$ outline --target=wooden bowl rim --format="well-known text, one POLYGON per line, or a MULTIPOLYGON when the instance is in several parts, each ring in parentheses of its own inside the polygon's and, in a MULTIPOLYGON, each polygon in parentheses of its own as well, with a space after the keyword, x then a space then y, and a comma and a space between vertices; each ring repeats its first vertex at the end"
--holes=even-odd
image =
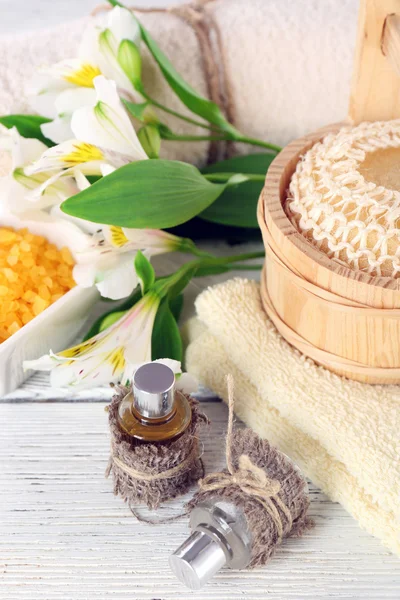
MULTIPOLYGON (((278 230, 282 231, 283 222, 285 226, 284 236, 287 240, 306 256, 318 263, 321 267, 325 268, 339 276, 372 286, 398 291, 400 290, 400 278, 396 279, 391 277, 372 276, 362 271, 357 271, 347 266, 338 263, 330 258, 307 240, 293 225, 283 208, 280 188, 282 179, 287 163, 296 158, 296 165, 300 157, 314 145, 330 133, 335 133, 350 123, 342 122, 326 126, 301 138, 294 140, 284 147, 271 164, 267 173, 262 195, 264 207, 264 222, 267 214, 278 230), (303 147, 299 152, 300 142, 303 147)), ((291 177, 295 169, 290 173, 291 177)))

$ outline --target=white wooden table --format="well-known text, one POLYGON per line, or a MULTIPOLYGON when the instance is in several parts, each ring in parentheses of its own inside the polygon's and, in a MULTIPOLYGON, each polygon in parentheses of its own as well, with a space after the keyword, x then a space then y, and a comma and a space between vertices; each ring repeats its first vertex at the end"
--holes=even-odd
MULTIPOLYGON (((0 598, 7 600, 102 600, 110 597, 116 600, 170 600, 195 598, 211 600, 256 599, 292 600, 328 598, 353 599, 398 599, 400 595, 400 562, 385 550, 377 540, 360 530, 356 522, 338 505, 331 502, 311 484, 311 513, 317 525, 302 539, 287 540, 267 567, 243 572, 222 571, 202 592, 190 593, 176 580, 168 569, 168 556, 185 538, 188 532, 186 520, 156 527, 139 524, 121 500, 113 496, 111 481, 104 479, 109 447, 105 402, 0 403, 0 454, 2 461, 0 492, 0 555, 1 559, 0 598)), ((227 409, 222 403, 211 401, 202 405, 213 423, 205 438, 204 458, 207 469, 217 470, 223 466, 223 436, 226 425, 227 409)), ((178 513, 189 495, 160 510, 161 517, 178 513)))

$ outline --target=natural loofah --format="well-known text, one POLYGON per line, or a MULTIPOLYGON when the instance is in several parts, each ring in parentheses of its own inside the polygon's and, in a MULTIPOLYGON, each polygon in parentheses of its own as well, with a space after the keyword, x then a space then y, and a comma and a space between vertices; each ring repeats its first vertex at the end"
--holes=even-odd
POLYGON ((187 430, 177 439, 156 444, 138 440, 122 432, 117 423, 118 406, 128 392, 129 388, 118 386, 108 408, 109 422, 111 437, 111 456, 106 472, 106 478, 111 472, 114 480, 114 494, 119 496, 132 507, 137 504, 145 504, 151 509, 157 508, 162 502, 185 493, 204 473, 197 433, 201 425, 208 423, 207 417, 199 411, 199 403, 194 399, 188 396, 192 411, 192 420, 187 430), (129 470, 137 471, 137 476, 133 477, 129 470))
MULTIPOLYGON (((221 489, 199 490, 188 504, 188 510, 193 509, 198 503, 216 496, 220 498, 228 499, 241 508, 246 518, 249 530, 252 534, 252 544, 250 568, 263 565, 269 560, 278 546, 285 537, 300 536, 314 524, 306 514, 310 503, 308 495, 307 484, 299 470, 287 457, 275 448, 266 440, 261 439, 250 429, 233 431, 231 441, 231 459, 234 472, 239 469, 239 460, 243 455, 249 458, 252 464, 262 469, 266 474, 269 482, 273 484, 279 482, 280 488, 276 497, 282 502, 274 504, 278 512, 282 530, 280 535, 272 513, 258 500, 259 496, 246 493, 237 485, 233 484, 221 489), (287 508, 290 514, 288 519, 286 514, 287 508), (286 510, 282 510, 282 505, 286 510)), ((220 475, 229 474, 226 469, 220 475)), ((269 497, 274 503, 274 494, 269 497)), ((216 481, 218 477, 213 473, 213 477, 216 481)))
POLYGON ((335 134, 330 134, 310 149, 299 162, 290 184, 290 195, 286 205, 289 216, 298 230, 313 244, 333 259, 343 262, 354 269, 365 271, 375 276, 400 277, 400 181, 398 173, 398 165, 400 158, 400 119, 394 121, 363 123, 356 127, 345 127, 335 134))

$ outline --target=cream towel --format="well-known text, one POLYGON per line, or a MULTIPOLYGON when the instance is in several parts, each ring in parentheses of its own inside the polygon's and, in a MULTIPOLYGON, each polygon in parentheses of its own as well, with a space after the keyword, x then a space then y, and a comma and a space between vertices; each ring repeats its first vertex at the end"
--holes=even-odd
POLYGON ((206 385, 225 398, 225 375, 230 372, 235 376, 237 392, 236 410, 239 416, 259 434, 266 437, 294 459, 308 476, 333 500, 341 503, 359 522, 362 527, 377 537, 396 554, 400 555, 400 388, 396 386, 372 386, 343 379, 314 364, 288 345, 280 336, 262 310, 258 284, 247 280, 235 279, 207 290, 198 297, 196 304, 198 316, 205 328, 200 335, 198 323, 194 323, 196 332, 192 337, 193 323, 186 328, 192 340, 186 353, 186 366, 206 385))
MULTIPOLYGON (((199 0, 211 39, 215 63, 221 68, 223 64, 231 87, 233 100, 233 121, 243 133, 283 145, 292 139, 330 123, 339 121, 346 116, 355 42, 358 0, 324 0, 320 2, 281 0, 199 0), (214 22, 220 34, 222 52, 218 51, 216 30, 211 27, 214 22)), ((89 19, 82 19, 47 30, 22 35, 0 36, 0 113, 29 112, 29 107, 24 92, 26 82, 38 66, 74 56, 83 30, 89 19)), ((209 93, 199 41, 192 26, 187 23, 182 13, 157 12, 137 14, 179 71, 204 96, 209 93)), ((144 74, 148 91, 173 109, 185 110, 159 75, 157 67, 145 55, 144 74)), ((201 164, 207 159, 208 143, 185 143, 163 142, 163 156, 201 164)), ((165 120, 177 133, 204 135, 204 131, 166 116, 165 120)), ((254 147, 245 146, 241 149, 247 153, 255 151, 254 147)), ((127 5, 141 5, 139 1, 126 1, 127 5)))

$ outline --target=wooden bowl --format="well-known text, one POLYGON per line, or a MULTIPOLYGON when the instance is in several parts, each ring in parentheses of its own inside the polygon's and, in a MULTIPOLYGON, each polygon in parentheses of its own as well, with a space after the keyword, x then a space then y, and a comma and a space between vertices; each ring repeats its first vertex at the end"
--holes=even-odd
POLYGON ((400 383, 400 309, 400 279, 371 276, 363 272, 353 270, 331 259, 308 241, 292 224, 283 208, 291 177, 301 156, 328 133, 337 132, 343 124, 335 124, 288 144, 270 166, 259 202, 259 221, 267 248, 267 237, 272 239, 282 261, 290 269, 284 268, 274 260, 267 260, 262 289, 263 302, 268 314, 278 316, 282 326, 276 325, 284 337, 305 354, 339 375, 367 383, 400 383), (315 286, 316 295, 298 285, 291 275, 290 270, 296 271, 301 278, 315 286), (341 299, 340 304, 319 296, 318 289, 334 294, 341 299), (296 343, 300 336, 304 343, 296 343))

